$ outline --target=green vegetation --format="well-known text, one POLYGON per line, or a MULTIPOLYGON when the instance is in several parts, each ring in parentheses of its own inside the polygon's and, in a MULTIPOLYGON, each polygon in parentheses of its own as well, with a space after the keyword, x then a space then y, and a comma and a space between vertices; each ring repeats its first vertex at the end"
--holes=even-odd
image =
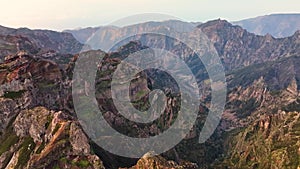
POLYGON ((90 164, 90 162, 86 160, 81 160, 77 162, 76 161, 76 165, 81 168, 85 168, 89 166, 90 164))
POLYGON ((57 131, 58 131, 61 126, 60 124, 56 124, 56 125, 52 133, 53 136, 57 131))
POLYGON ((252 112, 254 112, 258 105, 259 105, 254 98, 252 98, 244 102, 242 102, 241 106, 242 107, 238 109, 236 115, 239 118, 244 118, 249 116, 249 114, 250 116, 252 112))
POLYGON ((137 98, 140 98, 146 95, 148 92, 143 90, 141 90, 137 92, 136 95, 137 98))
POLYGON ((18 98, 22 97, 22 96, 25 91, 26 90, 22 90, 18 91, 9 91, 5 92, 3 97, 6 98, 14 99, 18 99, 18 98))
POLYGON ((284 116, 273 115, 262 120, 256 121, 247 127, 242 130, 227 135, 227 139, 226 144, 227 148, 227 156, 219 166, 229 166, 232 168, 255 168, 259 169, 270 168, 297 168, 300 164, 300 156, 298 151, 299 147, 298 143, 299 139, 299 134, 295 134, 296 132, 300 132, 300 120, 296 113, 289 113, 284 116), (258 125, 263 122, 263 124, 269 123, 269 127, 267 128, 263 125, 258 125))
POLYGON ((12 146, 18 142, 18 138, 16 134, 14 132, 12 133, 7 133, 2 137, 5 139, 1 140, 0 152, 0 156, 1 155, 5 152, 9 150, 11 146, 12 146))
POLYGON ((9 123, 5 133, 1 136, 0 141, 1 144, 0 149, 0 156, 5 152, 9 150, 11 146, 12 146, 17 143, 19 139, 15 132, 13 130, 12 124, 15 119, 15 116, 9 123))
POLYGON ((84 159, 75 160, 74 158, 73 160, 66 158, 68 157, 63 157, 61 158, 60 158, 59 162, 62 164, 68 164, 74 166, 76 166, 80 168, 87 168, 92 165, 90 163, 88 160, 84 159))
POLYGON ((61 168, 57 165, 56 165, 52 168, 55 169, 59 169, 61 168))
POLYGON ((54 118, 50 115, 48 116, 47 117, 47 122, 45 124, 45 129, 48 129, 49 125, 50 126, 53 119, 54 118))
POLYGON ((56 83, 55 85, 53 82, 40 82, 37 84, 40 89, 51 89, 57 87, 58 87, 56 83))
POLYGON ((38 154, 40 154, 45 147, 45 142, 43 141, 41 145, 39 147, 36 152, 38 154))
POLYGON ((300 112, 300 100, 298 97, 297 101, 293 102, 288 105, 283 107, 282 110, 289 112, 291 112, 295 111, 300 112))
POLYGON ((31 137, 27 137, 27 139, 26 137, 20 147, 19 152, 19 156, 18 161, 15 168, 24 168, 26 165, 30 157, 30 155, 34 149, 35 148, 35 144, 32 138, 31 137))

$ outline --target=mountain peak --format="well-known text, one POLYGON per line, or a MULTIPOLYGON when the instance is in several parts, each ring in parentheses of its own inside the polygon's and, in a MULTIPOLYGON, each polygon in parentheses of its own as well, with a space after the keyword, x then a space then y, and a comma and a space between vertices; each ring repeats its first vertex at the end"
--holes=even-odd
POLYGON ((300 30, 297 30, 294 34, 293 36, 299 36, 300 34, 300 30))
POLYGON ((198 26, 197 28, 201 29, 204 33, 209 34, 215 32, 224 32, 222 33, 226 34, 230 32, 233 33, 237 33, 238 35, 245 31, 242 27, 235 25, 234 25, 229 22, 225 20, 219 19, 215 20, 209 21, 198 26))
POLYGON ((218 19, 215 20, 209 21, 198 26, 198 28, 205 27, 214 26, 223 27, 234 26, 226 20, 218 19))

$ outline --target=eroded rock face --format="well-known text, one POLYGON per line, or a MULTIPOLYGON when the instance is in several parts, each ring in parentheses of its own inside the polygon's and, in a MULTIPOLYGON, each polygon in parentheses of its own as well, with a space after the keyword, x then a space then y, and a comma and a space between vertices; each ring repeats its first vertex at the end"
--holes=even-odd
POLYGON ((288 112, 280 111, 279 113, 271 115, 262 115, 259 120, 249 124, 244 130, 237 134, 233 134, 234 136, 230 138, 229 142, 228 157, 224 161, 224 163, 220 166, 230 166, 234 168, 240 168, 244 167, 249 168, 284 168, 288 166, 292 168, 296 168, 299 167, 299 155, 300 142, 297 136, 300 130, 298 126, 300 125, 299 112, 288 112), (232 160, 236 160, 236 162, 232 163, 232 160))
POLYGON ((58 112, 49 110, 44 107, 34 107, 36 108, 21 111, 12 125, 13 130, 9 134, 13 135, 14 134, 18 141, 13 145, 10 148, 6 154, 2 154, 1 157, 5 161, 10 163, 2 164, 2 167, 9 166, 13 168, 45 168, 54 167, 69 168, 73 167, 84 168, 104 168, 101 160, 90 152, 89 140, 87 138, 80 127, 78 122, 74 120, 74 118, 61 111, 58 112), (13 155, 12 159, 9 154, 13 155))
POLYGON ((66 168, 104 168, 101 160, 90 151, 89 139, 85 135, 81 128, 79 123, 69 112, 56 110, 51 110, 51 108, 57 109, 62 108, 64 104, 63 99, 69 99, 61 97, 68 86, 63 86, 63 72, 56 63, 37 57, 36 59, 24 52, 20 52, 15 55, 7 57, 5 63, 0 65, 0 71, 5 75, 1 77, 0 96, 0 118, 1 116, 0 137, 1 146, 0 155, 0 168, 51 168, 55 167, 66 168))
POLYGON ((300 144, 298 137, 300 130, 299 126, 300 122, 299 113, 300 109, 299 102, 299 96, 295 79, 286 89, 276 92, 264 91, 264 83, 263 79, 254 83, 254 85, 247 88, 240 88, 236 91, 238 95, 229 95, 232 104, 233 99, 237 103, 238 98, 233 96, 240 96, 239 99, 252 97, 255 108, 248 107, 247 109, 242 109, 242 104, 235 110, 241 110, 248 111, 251 109, 251 115, 246 118, 242 118, 237 115, 243 111, 237 111, 235 115, 235 120, 239 121, 239 124, 243 124, 243 127, 239 128, 235 128, 227 133, 227 141, 225 141, 227 148, 226 153, 226 157, 219 166, 229 166, 235 168, 240 168, 244 167, 249 168, 284 168, 288 166, 292 168, 297 168, 299 165, 299 157, 300 155, 298 151, 300 144))
POLYGON ((251 65, 257 63, 262 63, 268 61, 273 61, 279 58, 300 54, 299 45, 299 38, 296 34, 291 37, 280 39, 273 38, 271 35, 259 36, 248 32, 241 27, 232 25, 226 21, 222 20, 215 20, 199 25, 198 28, 200 29, 207 35, 214 45, 219 55, 223 60, 226 69, 231 70, 251 65), (295 45, 297 46, 295 49, 295 45))
POLYGON ((49 125, 49 120, 51 119, 51 115, 49 111, 46 109, 39 107, 31 110, 24 110, 20 112, 13 124, 13 126, 14 130, 18 137, 24 137, 29 136, 34 139, 32 140, 35 142, 42 142, 43 140, 43 136, 45 135, 46 131, 46 125, 49 125))
POLYGON ((70 126, 70 142, 73 148, 74 152, 79 153, 89 154, 90 152, 90 148, 89 141, 85 134, 83 133, 81 128, 78 123, 72 123, 70 126))
MULTIPOLYGON (((160 156, 148 156, 147 154, 139 160, 135 166, 128 168, 129 169, 150 169, 197 169, 198 167, 196 164, 188 162, 183 161, 179 164, 173 161, 168 161, 162 157, 160 156)), ((123 169, 125 169, 124 167, 123 169)))

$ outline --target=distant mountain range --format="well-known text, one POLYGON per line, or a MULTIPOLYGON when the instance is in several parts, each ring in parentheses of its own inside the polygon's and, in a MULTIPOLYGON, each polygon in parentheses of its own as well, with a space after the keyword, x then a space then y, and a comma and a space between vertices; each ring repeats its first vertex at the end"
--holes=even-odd
POLYGON ((120 41, 122 37, 127 37, 145 32, 158 32, 166 34, 170 34, 176 32, 180 33, 185 32, 190 32, 200 23, 192 23, 184 22, 176 20, 168 20, 170 21, 156 22, 152 22, 154 21, 144 23, 136 24, 128 26, 123 27, 109 26, 104 26, 92 28, 87 28, 72 30, 66 30, 64 31, 72 34, 79 42, 84 43, 90 45, 94 49, 109 50, 111 46, 120 41))
MULTIPOLYGON (((162 31, 164 29, 168 33, 173 31, 178 32, 188 32, 193 30, 193 28, 201 24, 200 22, 194 23, 178 21, 174 20, 159 22, 149 22, 132 25, 123 27, 109 26, 104 26, 91 28, 87 28, 72 30, 65 30, 65 32, 72 33, 77 40, 82 43, 87 43, 91 45, 95 49, 100 48, 95 44, 104 44, 100 47, 104 48, 108 48, 110 44, 105 43, 108 42, 116 42, 120 39, 117 38, 127 35, 137 34, 143 31, 144 32, 162 31), (93 36, 93 39, 97 39, 97 42, 93 41, 89 41, 89 37, 93 36)), ((286 37, 291 36, 298 30, 300 30, 300 14, 274 14, 270 15, 262 16, 250 19, 247 19, 235 22, 232 22, 232 24, 241 26, 248 31, 255 34, 260 35, 264 35, 269 34, 276 38, 286 37)))
POLYGON ((272 15, 260 16, 255 18, 247 19, 235 22, 231 22, 234 24, 239 25, 246 29, 250 32, 254 33, 258 35, 264 35, 269 34, 277 38, 280 38, 289 36, 293 35, 295 31, 300 30, 300 14, 270 14, 272 15))
MULTIPOLYGON (((109 49, 112 45, 121 40, 120 38, 137 34, 144 32, 160 32, 168 35, 186 32, 192 32, 198 26, 202 24, 199 22, 192 23, 175 20, 168 20, 170 21, 156 22, 147 22, 123 27, 109 26, 92 27, 73 30, 66 30, 62 32, 57 32, 49 30, 32 30, 25 28, 14 29, 0 26, 0 58, 6 55, 15 53, 19 50, 25 49, 31 53, 44 53, 50 50, 62 54, 74 54, 81 51, 84 43, 88 44, 94 49, 103 49, 101 50, 109 49)), ((250 32, 259 35, 265 35, 269 34, 275 38, 292 36, 297 30, 300 30, 300 14, 273 14, 271 15, 261 16, 255 18, 232 22, 233 25, 238 25, 250 32)))

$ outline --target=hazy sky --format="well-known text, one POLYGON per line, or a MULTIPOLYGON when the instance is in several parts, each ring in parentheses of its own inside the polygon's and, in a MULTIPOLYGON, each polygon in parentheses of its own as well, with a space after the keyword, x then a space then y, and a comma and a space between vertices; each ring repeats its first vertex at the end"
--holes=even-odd
POLYGON ((187 21, 206 21, 212 19, 223 18, 231 21, 274 13, 300 13, 300 0, 236 0, 1 0, 0 13, 0 25, 11 27, 23 27, 60 30, 69 28, 73 28, 104 25, 124 17, 141 13, 160 13, 172 15, 183 19, 187 21))

